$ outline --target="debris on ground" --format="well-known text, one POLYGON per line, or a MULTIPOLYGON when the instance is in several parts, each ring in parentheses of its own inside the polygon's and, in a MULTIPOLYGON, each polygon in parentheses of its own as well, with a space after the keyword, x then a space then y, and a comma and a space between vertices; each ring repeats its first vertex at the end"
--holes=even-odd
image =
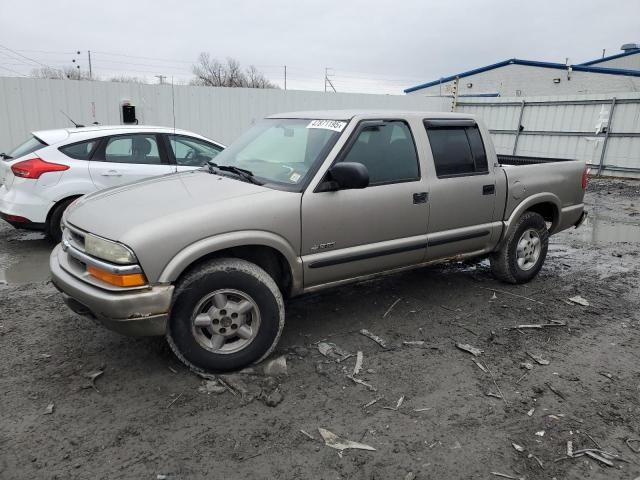
POLYGON ((571 297, 567 300, 570 302, 583 306, 590 306, 590 303, 584 298, 578 295, 577 296, 571 297))
POLYGON ((182 397, 184 392, 182 392, 174 398, 167 406, 167 409, 170 408, 182 397))
POLYGON ((531 408, 527 413, 528 416, 530 417, 534 414, 535 410, 535 408, 531 408))
POLYGON ((278 405, 282 402, 284 398, 281 392, 277 388, 270 393, 266 395, 259 396, 266 406, 272 407, 276 407, 278 405))
POLYGON ((405 398, 405 396, 404 395, 399 398, 395 407, 386 407, 388 406, 382 407, 385 409, 392 410, 396 411, 399 410, 403 403, 405 398))
POLYGON ((495 393, 491 391, 486 392, 486 395, 495 398, 501 399, 503 398, 502 395, 495 393))
POLYGON ((305 436, 311 440, 315 440, 315 438, 310 434, 304 430, 302 429, 298 430, 305 436))
POLYGON ((513 442, 512 441, 512 445, 515 450, 519 452, 524 452, 525 450, 525 448, 524 447, 517 444, 513 442))
POLYGON ((488 371, 485 366, 484 367, 481 363, 474 359, 471 360, 485 373, 488 373, 488 371))
POLYGON ((535 432, 535 435, 541 437, 543 437, 545 435, 545 431, 543 430, 537 432, 535 432))
POLYGON ((527 457, 528 458, 533 459, 537 462, 540 467, 540 468, 544 469, 544 466, 542 461, 536 456, 530 453, 529 453, 527 457))
POLYGON ((473 354, 471 355, 477 356, 481 355, 484 351, 484 350, 474 347, 468 344, 466 344, 456 343, 455 346, 459 349, 467 352, 473 354))
POLYGON ((508 295, 519 298, 525 299, 529 301, 543 305, 545 304, 542 302, 529 297, 524 296, 512 293, 508 291, 491 288, 483 287, 478 287, 478 288, 491 291, 500 293, 508 295))
POLYGON ((344 439, 333 433, 323 428, 317 428, 324 441, 326 446, 339 450, 340 454, 347 449, 354 449, 372 451, 377 451, 374 447, 366 444, 345 439, 344 439))
POLYGON ((162 474, 158 474, 157 473, 156 480, 167 480, 167 475, 162 474))
POLYGON ((599 374, 612 381, 613 381, 613 375, 605 372, 598 372, 599 374))
POLYGON ((550 363, 549 361, 544 359, 541 355, 534 354, 530 352, 526 352, 528 356, 541 365, 549 365, 550 363))
POLYGON ((356 358, 356 360, 352 374, 352 376, 355 376, 359 373, 362 368, 363 360, 363 352, 361 351, 357 351, 356 358))
POLYGON ((424 346, 426 342, 422 341, 403 341, 403 345, 408 346, 424 346))
POLYGON ((369 389, 370 391, 374 392, 378 391, 377 390, 374 386, 370 384, 351 375, 346 375, 347 377, 355 383, 362 385, 369 389))
POLYGON ((494 290, 492 297, 491 296, 490 300, 496 300, 497 298, 496 292, 494 290))
POLYGON ((550 322, 552 323, 536 324, 524 324, 518 325, 511 327, 505 327, 505 329, 515 330, 526 329, 540 329, 550 327, 557 327, 566 326, 566 322, 550 322))
POLYGON ((428 411, 433 409, 433 407, 424 407, 426 408, 420 408, 412 410, 415 412, 421 412, 428 411))
POLYGON ((215 380, 204 380, 198 389, 199 392, 203 393, 212 394, 210 393, 217 394, 221 394, 227 391, 227 387, 223 386, 217 379, 215 380))
POLYGON ((373 405, 383 398, 382 396, 378 396, 378 397, 365 404, 362 408, 365 409, 373 405))
POLYGON ((573 445, 572 441, 567 441, 566 447, 566 451, 567 457, 573 457, 573 445))
POLYGON ((552 386, 549 382, 545 382, 545 383, 550 390, 559 397, 563 400, 566 400, 566 398, 563 393, 558 390, 552 386))
POLYGON ((263 369, 263 373, 268 376, 278 376, 287 374, 287 369, 286 356, 283 355, 276 358, 265 361, 263 369))
POLYGON ((491 473, 492 475, 504 478, 515 480, 524 480, 524 477, 516 477, 506 474, 498 472, 494 472, 492 471, 491 473))
POLYGON ((385 340, 366 329, 360 329, 359 333, 369 338, 378 344, 383 348, 387 348, 387 344, 385 340))
POLYGON ((404 478, 404 480, 415 480, 416 477, 414 473, 413 472, 409 472, 404 478))
POLYGON ((584 453, 591 458, 598 461, 599 462, 610 467, 614 467, 615 465, 609 460, 599 455, 593 451, 588 450, 584 452, 584 453))
POLYGON ((395 300, 385 312, 382 317, 383 319, 386 318, 393 309, 402 299, 403 298, 399 298, 395 300))
POLYGON ((49 403, 51 404, 48 404, 43 413, 46 415, 49 415, 53 413, 55 407, 54 403, 49 403))
POLYGON ((350 354, 336 345, 335 343, 327 342, 320 342, 317 347, 320 353, 324 356, 331 359, 339 361, 347 358, 352 355, 350 354))
POLYGON ((636 448, 634 448, 633 444, 636 443, 640 444, 640 439, 636 439, 628 438, 625 441, 626 445, 634 452, 636 453, 640 453, 640 447, 636 448))
POLYGON ((533 368, 533 364, 529 362, 522 362, 519 365, 521 366, 519 367, 527 370, 532 370, 533 368))
POLYGON ((93 388, 96 392, 99 392, 95 384, 96 379, 103 375, 104 371, 104 369, 100 368, 100 369, 93 371, 84 374, 84 377, 88 379, 89 381, 82 386, 83 389, 93 388))

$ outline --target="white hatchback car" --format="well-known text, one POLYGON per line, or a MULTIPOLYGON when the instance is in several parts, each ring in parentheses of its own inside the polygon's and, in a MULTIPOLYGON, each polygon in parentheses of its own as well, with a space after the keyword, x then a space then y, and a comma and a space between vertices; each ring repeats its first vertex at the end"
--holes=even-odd
POLYGON ((136 126, 97 126, 39 131, 33 132, 31 138, 7 154, 0 154, 0 217, 15 227, 44 231, 56 242, 61 239, 60 220, 65 209, 73 200, 85 194, 149 177, 200 168, 224 149, 224 145, 192 132, 165 127, 136 126))

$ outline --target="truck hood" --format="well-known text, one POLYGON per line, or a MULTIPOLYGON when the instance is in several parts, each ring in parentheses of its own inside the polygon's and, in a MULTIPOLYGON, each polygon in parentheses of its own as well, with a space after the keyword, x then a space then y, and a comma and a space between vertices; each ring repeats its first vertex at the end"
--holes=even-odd
POLYGON ((252 196, 269 193, 270 189, 231 178, 217 175, 204 171, 192 171, 147 179, 123 186, 107 189, 81 198, 67 211, 66 221, 81 229, 100 236, 125 243, 126 238, 141 232, 153 230, 153 224, 171 222, 178 228, 184 220, 193 216, 194 211, 213 213, 221 208, 224 203, 234 198, 252 196))

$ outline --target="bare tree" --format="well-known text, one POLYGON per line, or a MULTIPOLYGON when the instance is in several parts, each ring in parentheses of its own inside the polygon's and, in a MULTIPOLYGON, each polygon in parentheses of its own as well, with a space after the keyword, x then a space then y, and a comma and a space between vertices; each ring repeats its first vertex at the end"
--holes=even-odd
POLYGON ((108 79, 109 82, 122 83, 148 84, 149 83, 146 78, 143 78, 134 76, 120 75, 116 75, 118 76, 113 76, 108 79))
POLYGON ((197 64, 194 65, 192 69, 194 77, 190 83, 194 85, 224 87, 272 88, 280 88, 271 82, 259 71, 254 66, 250 66, 246 71, 243 71, 239 62, 232 58, 228 58, 225 64, 212 57, 207 52, 203 52, 199 55, 197 64))
POLYGON ((43 67, 32 70, 30 76, 38 78, 61 79, 86 80, 90 80, 93 79, 89 76, 89 72, 69 66, 61 68, 43 67))

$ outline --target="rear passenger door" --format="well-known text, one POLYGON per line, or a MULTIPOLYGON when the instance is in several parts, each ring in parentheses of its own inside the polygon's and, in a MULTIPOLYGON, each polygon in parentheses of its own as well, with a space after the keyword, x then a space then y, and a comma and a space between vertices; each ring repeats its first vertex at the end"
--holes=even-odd
POLYGON ((176 172, 176 167, 170 163, 163 144, 159 140, 159 135, 151 133, 138 133, 110 136, 103 139, 88 168, 93 182, 98 189, 121 185, 146 178, 176 172))
POLYGON ((402 120, 367 120, 360 122, 337 157, 336 162, 354 162, 364 164, 369 171, 370 185, 363 189, 328 191, 316 191, 310 186, 302 197, 302 256, 304 267, 304 283, 306 288, 393 269, 422 262, 426 249, 426 236, 429 208, 427 202, 427 183, 420 171, 420 163, 409 123, 402 120))
POLYGON ((450 120, 425 120, 424 125, 426 129, 435 168, 435 178, 431 179, 429 192, 430 214, 428 229, 427 259, 431 260, 461 253, 485 250, 491 247, 493 234, 501 228, 501 222, 496 221, 495 178, 493 171, 489 169, 481 133, 475 121, 463 119, 450 120))

